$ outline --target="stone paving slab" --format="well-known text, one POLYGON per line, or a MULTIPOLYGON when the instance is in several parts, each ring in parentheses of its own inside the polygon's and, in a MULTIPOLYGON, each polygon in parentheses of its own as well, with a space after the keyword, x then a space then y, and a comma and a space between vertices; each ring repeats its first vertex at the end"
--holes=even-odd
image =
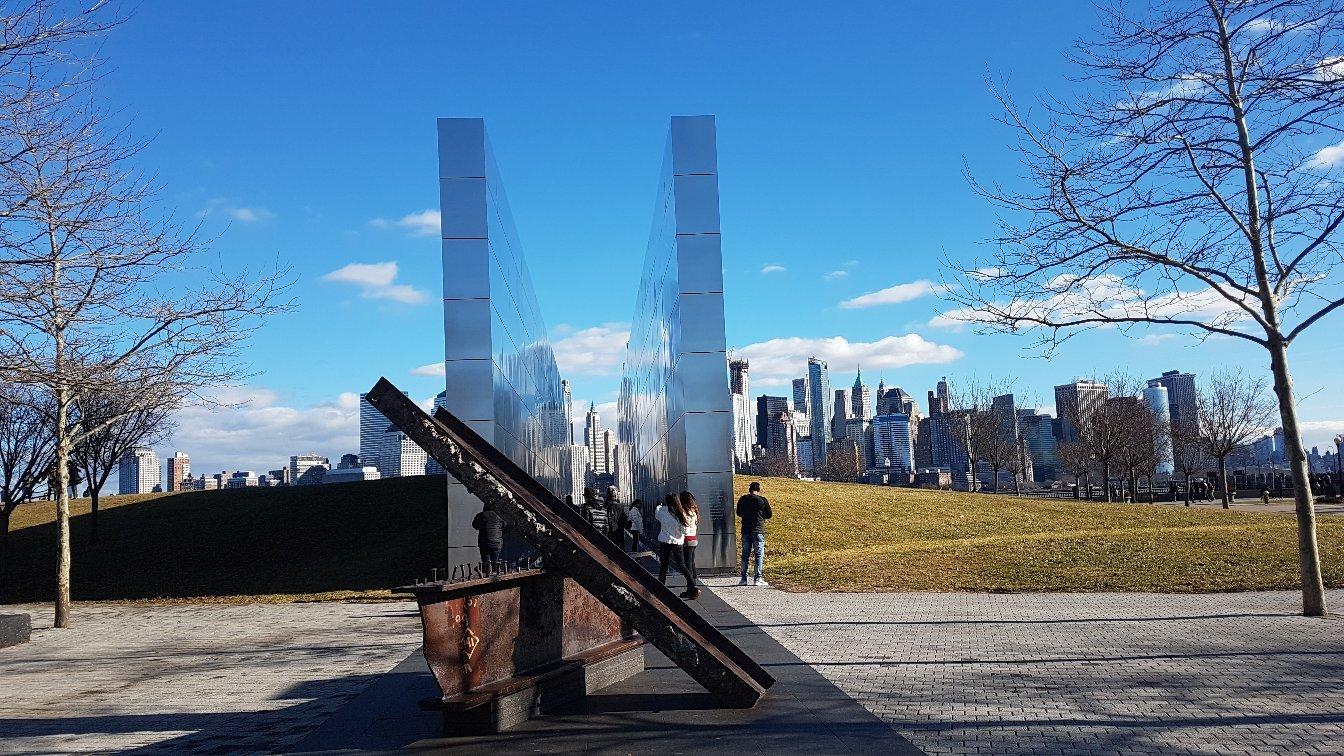
POLYGON ((33 641, 0 652, 0 753, 102 752, 131 750, 236 752, 284 750, 420 646, 419 617, 408 603, 321 602, 277 605, 212 605, 76 604, 70 630, 52 629, 50 605, 10 607, 33 615, 33 641))
MULTIPOLYGON (((1288 592, 1183 595, 1089 594, 788 593, 768 588, 737 587, 733 579, 715 578, 708 581, 725 601, 927 753, 1344 753, 1344 620, 1302 618, 1299 594, 1288 592)), ((1328 601, 1344 612, 1344 591, 1331 591, 1328 601)))

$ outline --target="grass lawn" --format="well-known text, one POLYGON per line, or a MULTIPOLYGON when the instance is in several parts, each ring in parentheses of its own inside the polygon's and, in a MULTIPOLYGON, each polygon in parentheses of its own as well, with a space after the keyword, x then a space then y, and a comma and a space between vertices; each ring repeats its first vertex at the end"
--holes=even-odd
MULTIPOLYGON (((388 588, 430 575, 430 568, 443 566, 446 519, 446 488, 442 478, 421 476, 368 482, 269 489, 244 489, 110 497, 100 499, 100 543, 88 543, 89 500, 72 501, 72 596, 76 600, 278 601, 388 597, 388 588)), ((3 599, 9 602, 53 600, 55 580, 55 502, 38 502, 18 507, 12 520, 9 541, 10 578, 3 599)))
MULTIPOLYGON (((761 480, 775 516, 767 526, 767 577, 775 586, 794 591, 1126 591, 1193 592, 1300 588, 1295 523, 1293 516, 1140 504, 1110 504, 766 478, 761 480)), ((1344 587, 1344 517, 1321 516, 1318 527, 1327 587, 1344 587)), ((751 478, 736 478, 737 494, 744 493, 751 478)))

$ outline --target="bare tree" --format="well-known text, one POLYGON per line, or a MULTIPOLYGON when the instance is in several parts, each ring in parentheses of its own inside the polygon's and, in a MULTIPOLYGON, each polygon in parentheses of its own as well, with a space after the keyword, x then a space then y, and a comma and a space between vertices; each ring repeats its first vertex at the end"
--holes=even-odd
POLYGON ((123 456, 137 446, 153 444, 166 438, 174 427, 171 417, 174 404, 137 401, 128 401, 126 394, 120 391, 87 393, 78 400, 78 412, 82 424, 100 429, 85 435, 84 439, 74 450, 73 459, 88 486, 91 506, 89 536, 91 544, 99 541, 98 519, 101 490, 123 456))
POLYGON ((39 488, 45 485, 54 455, 54 435, 44 410, 47 398, 42 392, 22 386, 8 385, 0 389, 0 599, 4 596, 9 577, 8 552, 8 537, 12 514, 19 506, 32 500, 39 488))
POLYGON ((1216 372, 1206 381, 1204 390, 1198 393, 1198 427, 1200 439, 1208 456, 1218 463, 1223 508, 1228 509, 1231 495, 1227 459, 1259 433, 1263 432, 1273 412, 1273 404, 1266 397, 1264 381, 1234 372, 1216 372))
POLYGON ((31 198, 13 210, 0 230, 0 373, 15 382, 42 388, 52 396, 56 442, 58 559, 55 626, 69 625, 70 568, 68 463, 77 446, 119 418, 82 419, 77 412, 79 402, 90 395, 120 391, 127 412, 154 406, 172 406, 207 387, 236 380, 243 373, 238 358, 245 335, 260 323, 260 316, 279 310, 277 276, 226 275, 199 266, 200 244, 154 211, 154 188, 130 169, 139 146, 102 118, 89 102, 61 102, 9 114, 8 127, 24 149, 0 168, 0 182, 31 198), (165 276, 180 276, 207 283, 197 290, 179 280, 160 287, 165 276))
POLYGON ((790 478, 797 477, 797 466, 786 454, 766 452, 756 458, 752 463, 753 470, 758 475, 765 477, 786 477, 790 478))
POLYGON ((862 460, 856 442, 844 440, 838 443, 832 442, 833 446, 829 447, 826 459, 819 471, 819 475, 823 480, 839 482, 858 482, 862 460))
POLYGON ((1051 350, 1080 329, 1110 325, 1159 325, 1230 337, 1266 350, 1294 481, 1305 614, 1324 615, 1325 605, 1310 484, 1296 411, 1288 354, 1295 338, 1344 305, 1344 260, 1336 233, 1344 221, 1344 183, 1336 179, 1337 147, 1317 150, 1344 135, 1344 6, 1328 0, 1167 0, 1141 18, 1128 15, 1129 5, 1107 13, 1104 37, 1080 42, 1074 55, 1090 91, 1071 103, 1047 103, 1048 123, 1040 125, 1004 98, 1008 122, 1021 136, 1020 151, 1036 189, 1022 192, 975 183, 977 190, 1009 212, 997 253, 966 267, 967 286, 956 295, 966 307, 949 315, 1016 332, 1031 331, 1051 350))
POLYGON ((1058 444, 1056 450, 1056 456, 1059 466, 1073 477, 1077 486, 1078 498, 1092 499, 1091 494, 1090 474, 1094 466, 1095 461, 1087 445, 1078 441, 1063 441, 1058 444))
POLYGON ((1137 397, 1117 397, 1109 401, 1116 403, 1117 413, 1123 421, 1119 423, 1120 444, 1116 459, 1125 471, 1129 489, 1133 501, 1138 501, 1137 479, 1151 469, 1155 471, 1157 460, 1157 442, 1161 432, 1156 417, 1146 403, 1137 397))
POLYGON ((1190 506, 1192 494, 1192 478, 1208 470, 1210 461, 1199 433, 1197 422, 1192 423, 1182 422, 1169 425, 1173 455, 1173 465, 1177 473, 1182 475, 1184 479, 1185 494, 1184 498, 1185 506, 1190 506))

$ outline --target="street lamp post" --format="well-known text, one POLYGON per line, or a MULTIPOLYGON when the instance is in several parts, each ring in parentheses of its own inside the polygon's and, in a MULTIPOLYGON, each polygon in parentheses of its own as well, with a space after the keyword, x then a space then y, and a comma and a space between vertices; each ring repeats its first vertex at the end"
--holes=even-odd
POLYGON ((1336 469, 1337 475, 1335 480, 1335 484, 1338 493, 1338 487, 1344 484, 1344 464, 1341 460, 1341 451, 1344 451, 1344 434, 1335 436, 1334 441, 1336 448, 1336 469))

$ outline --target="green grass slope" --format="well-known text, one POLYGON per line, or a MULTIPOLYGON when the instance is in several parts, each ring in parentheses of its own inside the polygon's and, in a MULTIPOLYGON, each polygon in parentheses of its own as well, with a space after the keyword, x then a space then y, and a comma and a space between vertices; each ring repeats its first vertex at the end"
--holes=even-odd
MULTIPOLYGON (((376 481, 286 488, 256 488, 103 498, 100 502, 100 543, 88 543, 89 500, 72 502, 72 596, 77 600, 252 598, 258 600, 386 595, 386 588, 428 575, 431 567, 443 565, 443 540, 447 528, 444 478, 423 476, 376 481)), ((7 602, 52 600, 55 581, 54 501, 20 506, 11 525, 7 602)))
MULTIPOLYGON (((1299 588, 1295 521, 1291 516, 1153 505, 1096 503, 778 479, 761 479, 775 515, 767 527, 767 578, 780 588, 802 591, 1133 591, 1188 592, 1299 588)), ((1344 517, 1320 517, 1319 530, 1326 582, 1330 587, 1344 587, 1344 517)), ((749 477, 735 480, 739 495, 745 492, 749 477)))

